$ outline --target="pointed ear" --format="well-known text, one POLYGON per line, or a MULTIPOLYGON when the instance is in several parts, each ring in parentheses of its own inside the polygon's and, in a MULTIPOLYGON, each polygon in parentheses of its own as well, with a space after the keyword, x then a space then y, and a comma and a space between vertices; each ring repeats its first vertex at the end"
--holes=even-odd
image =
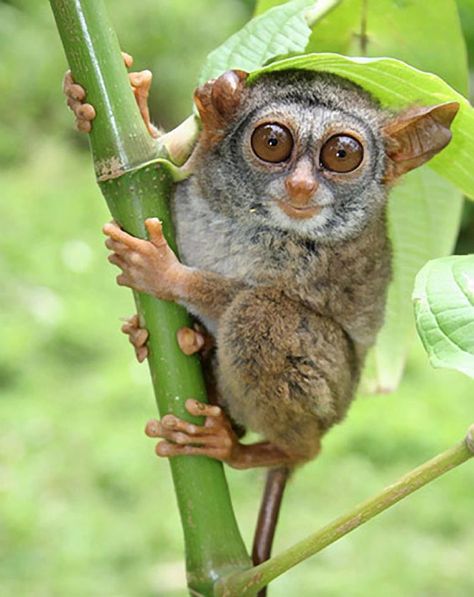
POLYGON ((450 127, 460 107, 459 102, 451 102, 429 107, 416 107, 400 114, 385 125, 382 131, 385 141, 387 160, 387 166, 385 176, 385 182, 391 183, 400 176, 424 164, 449 144, 452 137, 450 127))
POLYGON ((239 70, 229 70, 218 78, 210 81, 197 88, 194 94, 194 101, 199 112, 203 127, 203 137, 207 145, 213 144, 221 140, 224 135, 224 131, 233 118, 244 98, 246 89, 246 80, 249 73, 239 70))

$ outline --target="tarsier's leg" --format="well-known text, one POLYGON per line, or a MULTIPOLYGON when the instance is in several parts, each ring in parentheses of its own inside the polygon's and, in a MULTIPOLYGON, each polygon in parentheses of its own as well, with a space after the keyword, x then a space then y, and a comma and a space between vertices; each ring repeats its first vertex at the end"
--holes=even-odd
MULTIPOLYGON (((63 83, 63 91, 67 98, 67 104, 74 114, 76 119, 76 129, 82 132, 89 133, 92 128, 92 122, 96 116, 96 111, 92 105, 84 102, 86 96, 86 92, 83 87, 74 82, 71 72, 67 70, 63 83)), ((133 72, 129 74, 130 82, 141 114, 145 124, 151 136, 155 138, 159 137, 159 130, 151 123, 148 105, 148 97, 152 79, 152 74, 148 69, 140 72, 133 72)), ((130 68, 133 63, 133 58, 124 52, 122 52, 126 68, 130 68)))

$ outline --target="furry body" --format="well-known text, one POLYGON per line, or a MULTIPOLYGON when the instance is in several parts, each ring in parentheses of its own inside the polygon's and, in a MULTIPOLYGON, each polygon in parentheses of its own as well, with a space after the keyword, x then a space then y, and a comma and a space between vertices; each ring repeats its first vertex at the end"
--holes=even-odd
POLYGON ((195 153, 193 165, 196 174, 178 186, 172 206, 181 258, 185 264, 226 278, 231 285, 225 303, 213 313, 187 301, 186 306, 205 323, 218 342, 215 363, 220 401, 234 420, 304 461, 318 452, 320 435, 343 418, 353 397, 365 355, 382 323, 386 289, 390 276, 390 250, 385 223, 386 188, 383 184, 384 156, 379 130, 386 116, 372 99, 355 85, 328 75, 287 75, 268 77, 252 88, 239 109, 240 118, 231 122, 221 141, 209 148, 204 141, 195 153), (333 180, 322 181, 318 200, 327 206, 311 221, 293 222, 267 199, 281 195, 281 180, 287 172, 266 173, 251 165, 242 142, 247 124, 268 116, 296 120, 301 140, 300 151, 314 156, 312 146, 327 127, 356 126, 371 142, 368 167, 350 186, 333 180))

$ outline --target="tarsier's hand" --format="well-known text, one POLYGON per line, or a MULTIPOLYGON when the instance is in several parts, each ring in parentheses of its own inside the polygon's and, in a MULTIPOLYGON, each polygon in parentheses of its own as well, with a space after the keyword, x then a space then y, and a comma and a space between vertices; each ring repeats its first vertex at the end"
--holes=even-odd
MULTIPOLYGON (((77 129, 82 132, 89 133, 92 128, 92 122, 96 115, 96 111, 92 105, 88 103, 84 103, 86 96, 86 92, 83 87, 74 82, 71 72, 67 71, 64 78, 63 85, 63 91, 67 98, 67 104, 73 112, 75 116, 75 125, 77 129)), ((152 79, 152 74, 148 69, 140 72, 133 72, 129 74, 130 82, 141 114, 147 128, 151 136, 155 138, 159 137, 159 130, 151 123, 148 105, 148 97, 152 79)), ((133 62, 133 58, 124 52, 122 52, 126 68, 131 68, 133 62)))
POLYGON ((103 232, 109 237, 104 244, 114 253, 108 257, 109 261, 120 268, 123 272, 117 278, 117 283, 131 288, 138 291, 147 293, 164 300, 175 300, 183 297, 184 286, 190 271, 187 267, 181 264, 163 236, 161 222, 156 218, 151 218, 144 221, 150 240, 142 240, 125 233, 114 221, 104 225, 103 232))
POLYGON ((142 362, 148 357, 148 349, 146 345, 149 336, 148 329, 140 327, 140 323, 138 314, 136 314, 129 318, 128 318, 121 328, 122 332, 128 335, 130 343, 133 345, 138 362, 142 362))
MULTIPOLYGON (((178 330, 176 335, 178 344, 183 353, 187 355, 191 355, 202 351, 204 358, 213 345, 213 341, 212 337, 207 335, 199 325, 195 324, 193 329, 188 327, 184 327, 178 330)), ((126 320, 120 330, 127 335, 131 344, 133 345, 138 362, 142 362, 147 358, 149 353, 147 343, 149 336, 148 330, 140 325, 139 315, 136 314, 126 320)))

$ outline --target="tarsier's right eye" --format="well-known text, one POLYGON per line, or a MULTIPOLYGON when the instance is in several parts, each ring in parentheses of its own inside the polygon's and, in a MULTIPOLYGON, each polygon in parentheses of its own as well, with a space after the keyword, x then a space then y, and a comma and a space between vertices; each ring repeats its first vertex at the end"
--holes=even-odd
POLYGON ((251 138, 251 143, 253 151, 261 160, 273 163, 278 163, 287 160, 290 156, 294 145, 293 138, 287 127, 277 123, 269 123, 258 126, 254 131, 251 138))

